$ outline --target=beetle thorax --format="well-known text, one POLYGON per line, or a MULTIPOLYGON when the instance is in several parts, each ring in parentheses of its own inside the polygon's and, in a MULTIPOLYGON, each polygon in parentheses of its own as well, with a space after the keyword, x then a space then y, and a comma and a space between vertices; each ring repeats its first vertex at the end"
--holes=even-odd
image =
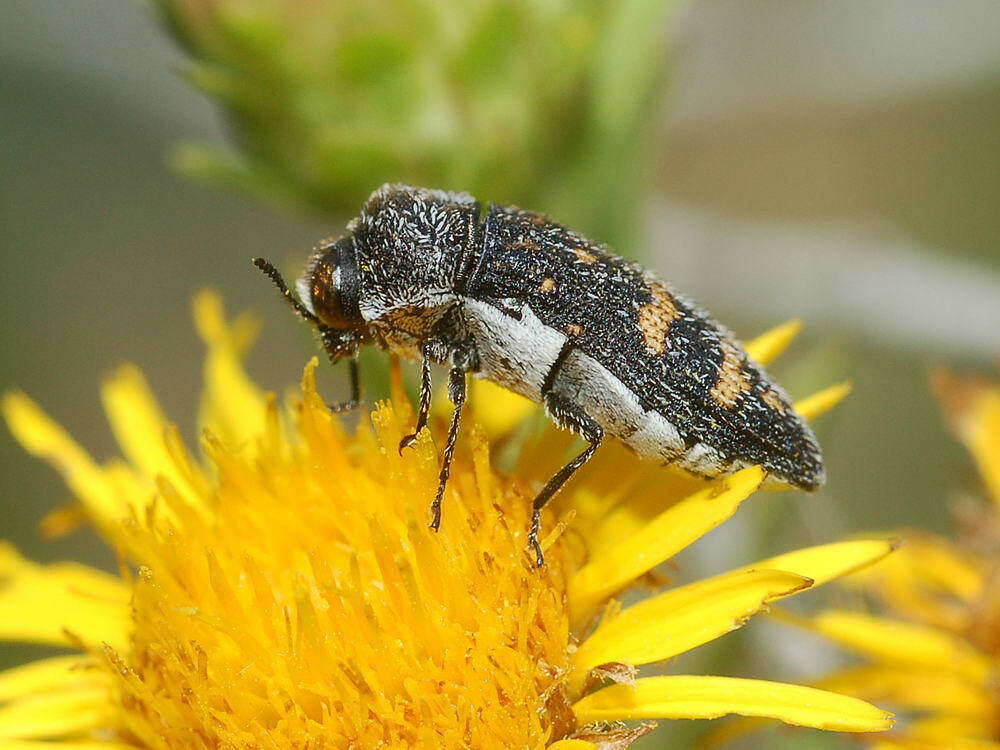
POLYGON ((362 293, 360 303, 363 316, 370 322, 406 310, 418 311, 435 308, 452 301, 465 264, 477 246, 479 205, 468 195, 387 185, 374 192, 359 217, 347 227, 354 237, 362 293))

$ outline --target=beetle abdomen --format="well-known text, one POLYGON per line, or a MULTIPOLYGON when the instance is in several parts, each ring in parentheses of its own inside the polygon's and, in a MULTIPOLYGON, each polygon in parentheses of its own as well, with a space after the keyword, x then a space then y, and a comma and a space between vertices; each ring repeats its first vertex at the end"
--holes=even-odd
POLYGON ((547 375, 556 362, 566 341, 566 336, 557 330, 541 322, 531 309, 525 306, 517 318, 488 303, 472 298, 463 298, 462 302, 465 312, 463 324, 467 332, 475 342, 479 373, 483 377, 536 402, 542 402, 542 390, 547 375))

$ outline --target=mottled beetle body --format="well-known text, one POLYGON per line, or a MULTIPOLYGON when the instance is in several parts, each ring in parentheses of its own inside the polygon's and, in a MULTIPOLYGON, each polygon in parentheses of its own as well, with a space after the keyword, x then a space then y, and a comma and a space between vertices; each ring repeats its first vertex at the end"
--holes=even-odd
POLYGON ((465 395, 465 373, 486 378, 544 405, 554 422, 587 438, 590 446, 554 476, 536 499, 531 542, 541 563, 537 539, 538 511, 580 465, 588 460, 606 435, 618 439, 643 458, 676 464, 697 475, 711 477, 760 464, 773 480, 811 490, 823 483, 824 471, 817 442, 782 390, 748 357, 732 335, 650 272, 546 217, 513 207, 489 205, 483 217, 480 205, 470 195, 387 184, 372 194, 345 237, 317 249, 297 287, 302 304, 297 305, 267 261, 255 262, 277 282, 300 314, 316 325, 331 360, 355 355, 359 344, 370 343, 424 363, 417 433, 425 425, 430 398, 430 361, 451 365, 449 393, 456 406, 445 450, 439 491, 432 506, 434 527, 440 522, 440 503, 447 477, 465 395))

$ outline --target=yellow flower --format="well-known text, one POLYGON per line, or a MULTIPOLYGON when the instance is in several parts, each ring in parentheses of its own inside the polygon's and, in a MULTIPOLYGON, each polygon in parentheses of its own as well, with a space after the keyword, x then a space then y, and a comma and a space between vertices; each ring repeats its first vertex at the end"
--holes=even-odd
POLYGON ((781 617, 818 632, 863 658, 866 663, 837 672, 819 683, 823 687, 891 705, 908 717, 896 731, 871 741, 877 750, 1000 750, 1000 511, 1000 385, 983 381, 964 381, 945 372, 934 376, 935 388, 956 433, 975 458, 991 503, 964 510, 965 529, 955 541, 924 532, 903 532, 904 545, 898 552, 851 580, 877 606, 874 615, 833 609, 808 618, 781 617))
MULTIPOLYGON (((626 728, 619 720, 714 717, 729 713, 778 718, 794 724, 850 731, 887 729, 890 715, 860 700, 801 686, 722 677, 670 675, 637 677, 636 667, 665 660, 731 631, 770 603, 868 564, 890 551, 882 539, 840 543, 790 553, 696 583, 673 587, 624 609, 611 598, 731 515, 764 479, 758 467, 710 484, 656 470, 661 491, 639 503, 651 476, 613 453, 573 487, 546 523, 546 567, 536 571, 524 549, 533 472, 546 465, 563 438, 551 429, 529 438, 511 477, 491 469, 490 448, 503 453, 526 408, 497 391, 479 400, 479 417, 491 431, 470 430, 452 473, 441 532, 427 529, 426 504, 436 485, 438 453, 428 430, 403 457, 394 449, 414 418, 400 387, 353 431, 330 413, 315 388, 315 359, 306 368, 300 392, 285 410, 248 380, 240 361, 256 330, 249 317, 226 323, 218 298, 206 293, 196 298, 196 323, 209 348, 202 408, 202 457, 190 455, 135 368, 123 367, 104 385, 104 404, 125 459, 98 465, 24 394, 8 394, 2 407, 17 440, 60 470, 88 516, 124 560, 117 576, 74 564, 36 565, 4 546, 0 552, 0 638, 74 647, 79 654, 46 658, 0 674, 0 750, 117 750, 121 748, 553 748, 557 750, 625 746, 650 727, 626 728)), ((781 328, 755 343, 755 355, 766 361, 794 335, 794 326, 781 328)), ((812 415, 833 404, 838 392, 829 391, 803 406, 812 415)))

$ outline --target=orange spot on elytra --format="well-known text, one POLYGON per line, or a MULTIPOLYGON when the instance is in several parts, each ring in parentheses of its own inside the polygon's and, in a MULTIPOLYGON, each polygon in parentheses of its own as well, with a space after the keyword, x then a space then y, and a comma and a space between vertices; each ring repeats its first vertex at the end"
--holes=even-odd
POLYGON ((747 392, 752 388, 748 372, 746 368, 746 357, 740 348, 730 341, 723 339, 721 344, 723 359, 718 372, 718 380, 710 392, 711 397, 723 407, 732 407, 740 395, 747 392))
POLYGON ((770 387, 762 391, 760 395, 761 400, 767 405, 773 409, 782 413, 786 412, 786 405, 780 395, 770 387))
POLYGON ((665 353, 667 341, 667 335, 670 324, 680 316, 674 300, 669 291, 661 284, 654 282, 651 286, 650 290, 652 298, 651 302, 639 308, 638 315, 638 324, 648 350, 652 353, 660 355, 665 353))

